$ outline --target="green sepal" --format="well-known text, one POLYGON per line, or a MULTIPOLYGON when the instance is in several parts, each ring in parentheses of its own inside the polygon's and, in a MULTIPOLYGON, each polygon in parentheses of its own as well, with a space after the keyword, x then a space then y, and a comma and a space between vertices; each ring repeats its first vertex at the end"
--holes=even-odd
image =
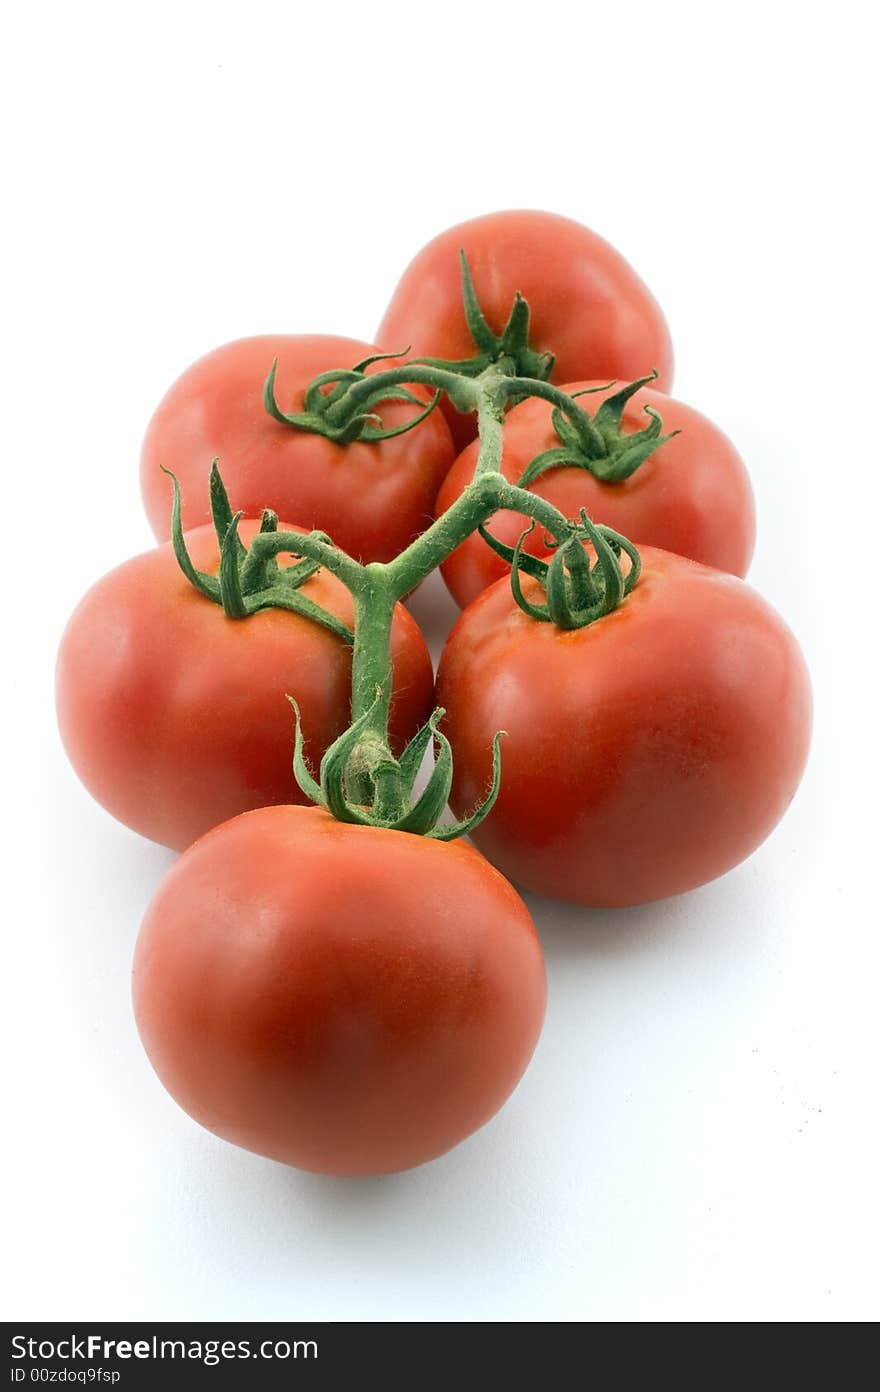
POLYGON ((600 404, 593 419, 594 424, 604 437, 613 441, 619 433, 624 409, 628 401, 640 390, 658 377, 658 373, 655 368, 651 373, 626 384, 600 404))
POLYGON ((275 556, 255 557, 252 549, 248 554, 248 562, 253 562, 252 572, 246 562, 242 572, 242 582, 247 590, 247 581, 254 577, 259 576, 262 583, 258 583, 255 577, 249 587, 251 592, 272 587, 281 582, 285 589, 297 589, 320 570, 320 564, 316 561, 304 558, 281 568, 275 556))
POLYGON ((342 447, 360 440, 373 423, 377 423, 380 428, 382 424, 381 418, 375 412, 359 412, 348 420, 344 425, 330 429, 322 428, 314 433, 321 433, 332 442, 342 447))
MULTIPOLYGON (((257 552, 243 548, 244 553, 241 559, 241 584, 244 592, 249 593, 266 588, 275 583, 280 573, 276 556, 263 557, 257 552)), ((272 509, 263 509, 258 535, 277 532, 279 518, 272 509)), ((287 569, 286 578, 290 577, 290 568, 287 569)))
POLYGON ((602 532, 591 524, 584 513, 583 524, 595 549, 597 558, 597 568, 601 573, 602 578, 601 593, 602 613, 608 613, 619 606, 626 592, 625 580, 619 561, 619 555, 602 532))
POLYGON ((518 348, 527 345, 530 322, 530 312, 528 303, 518 290, 515 295, 507 323, 501 335, 500 344, 503 354, 515 356, 518 348))
POLYGON ((424 790, 407 813, 394 824, 396 830, 427 836, 436 825, 447 805, 452 784, 453 770, 453 755, 448 739, 437 727, 445 712, 443 708, 437 707, 429 719, 429 737, 433 735, 437 748, 435 763, 424 790))
POLYGON ((530 312, 528 303, 520 293, 516 292, 507 323, 500 337, 496 360, 511 358, 510 375, 548 380, 555 364, 555 354, 544 352, 538 352, 529 346, 530 312))
POLYGON ((293 770, 296 781, 302 792, 315 804, 326 808, 326 804, 320 784, 315 780, 305 761, 300 708, 295 698, 288 694, 286 699, 290 702, 294 712, 295 724, 293 763, 293 770))
MULTIPOLYGON (((572 401, 586 395, 596 394, 608 390, 613 386, 616 385, 617 379, 611 379, 610 381, 593 386, 581 388, 576 391, 569 394, 572 401)), ((657 375, 655 370, 654 375, 657 375)))
POLYGON ((511 548, 495 536, 481 523, 478 528, 479 535, 501 559, 512 565, 516 556, 518 560, 518 569, 544 582, 547 570, 547 563, 527 552, 521 551, 521 543, 537 525, 533 521, 530 527, 523 532, 516 547, 511 548))
MULTIPOLYGON (((222 548, 229 529, 233 522, 233 513, 219 470, 219 460, 216 456, 212 462, 209 484, 211 510, 213 523, 218 542, 222 548)), ((238 549, 241 556, 245 555, 245 547, 238 538, 238 549)))
POLYGON ((588 614, 592 617, 601 600, 602 593, 593 580, 590 570, 589 560, 579 539, 575 538, 563 547, 559 548, 549 564, 546 582, 547 606, 551 620, 559 629, 570 630, 584 626, 588 614))
POLYGON ((517 481, 517 486, 526 488, 544 473, 552 469, 569 466, 578 467, 584 467, 579 462, 577 450, 569 445, 564 444, 559 447, 549 449, 534 457, 517 481))
POLYGON ((645 406, 644 411, 651 419, 651 424, 642 431, 620 437, 625 443, 617 449, 611 464, 596 470, 597 476, 606 482, 615 483, 630 477, 657 449, 680 433, 679 429, 662 434, 662 420, 658 412, 650 406, 645 406))
POLYGON ((465 317, 470 335, 479 354, 485 355, 491 362, 499 353, 501 341, 488 324, 483 313, 477 297, 465 251, 461 248, 459 252, 464 309, 465 317))
POLYGON ((545 591, 547 598, 547 611, 550 619, 558 628, 569 629, 577 627, 577 610, 572 602, 569 578, 566 572, 565 561, 567 546, 558 549, 549 563, 545 583, 545 591))
MULTIPOLYGON (((323 372, 314 378, 306 390, 304 397, 305 413, 317 415, 330 404, 341 397, 349 385, 361 379, 361 373, 355 368, 343 370, 336 369, 323 372), (326 393, 323 388, 329 385, 332 389, 326 393)), ((274 400, 274 374, 272 378, 274 400)), ((273 374, 275 369, 275 364, 273 364, 273 374)))
POLYGON ((374 715, 375 702, 362 716, 351 724, 327 749, 321 761, 320 770, 320 786, 323 804, 337 820, 361 825, 370 825, 372 820, 369 814, 349 802, 345 793, 345 776, 349 759, 361 736, 374 715))
POLYGON ((274 358, 269 373, 265 381, 263 391, 263 406, 269 415, 281 424, 294 424, 294 418, 283 413, 277 403, 275 392, 275 386, 278 364, 278 358, 274 358))
MULTIPOLYGON (((551 414, 551 422, 554 430, 563 447, 576 455, 582 452, 591 458, 597 452, 591 442, 588 446, 582 434, 577 428, 573 420, 562 412, 559 407, 554 407, 551 414)), ((545 451, 545 456, 550 451, 545 451)))
POLYGON ((159 467, 172 479, 173 495, 171 533, 172 546, 180 569, 195 589, 214 602, 220 603, 220 586, 216 577, 196 569, 193 564, 187 549, 181 521, 181 500, 179 483, 175 474, 164 466, 159 467))
POLYGON ((411 345, 407 345, 404 349, 398 352, 381 352, 372 354, 361 360, 355 365, 353 371, 359 374, 365 373, 368 368, 377 362, 394 360, 406 358, 411 350, 411 345))
POLYGON ((629 557, 631 563, 630 570, 623 582, 623 597, 627 596, 638 582, 641 572, 641 557, 636 545, 622 534, 603 524, 592 524, 584 509, 580 510, 580 525, 595 546, 594 535, 600 532, 604 542, 609 546, 619 569, 619 556, 622 551, 629 557))
MULTIPOLYGON (((241 586, 246 593, 267 588, 274 584, 281 574, 277 559, 274 555, 262 559, 242 546, 241 586)), ((277 532, 279 519, 273 509, 263 509, 259 530, 260 535, 277 532)), ((287 567, 284 575, 285 583, 293 583, 292 567, 287 567)), ((312 563, 311 574, 318 568, 312 563)))
MULTIPOLYGON (((374 442, 392 438, 405 434, 426 419, 438 405, 442 396, 442 391, 438 389, 421 412, 395 427, 387 427, 380 421, 381 428, 376 430, 365 427, 359 437, 363 441, 374 442)), ((405 400, 421 402, 417 396, 403 390, 394 393, 386 392, 380 400, 405 400)))
POLYGON ((437 708, 404 749, 398 762, 401 778, 401 789, 408 798, 412 792, 414 783, 429 745, 434 735, 437 721, 444 713, 441 708, 437 708))
POLYGON ((565 566, 568 572, 573 608, 587 611, 598 599, 598 591, 592 573, 588 556, 579 538, 575 537, 559 550, 564 551, 565 566))
POLYGON ((279 568, 279 573, 283 578, 286 587, 298 588, 320 570, 320 564, 316 561, 304 558, 283 568, 279 568))
POLYGON ((238 526, 243 515, 240 511, 232 517, 221 546, 219 573, 220 598, 226 615, 234 619, 247 618, 248 612, 242 591, 240 558, 242 553, 247 554, 238 536, 238 526))
MULTIPOLYGON (((511 556, 511 587, 514 599, 520 609, 529 616, 540 621, 549 621, 551 617, 548 606, 534 604, 526 598, 522 590, 520 580, 520 570, 525 568, 522 547, 526 537, 534 530, 535 522, 533 518, 529 527, 522 532, 518 539, 511 556)), ((545 582, 549 567, 544 562, 538 562, 539 566, 543 567, 543 579, 545 582)), ((529 567, 529 573, 538 578, 535 568, 529 567)), ((537 558, 531 557, 529 558, 533 563, 537 558)))
MULTIPOLYGON (((308 619, 332 633, 351 647, 354 641, 353 631, 334 615, 323 609, 307 596, 298 592, 295 586, 278 584, 245 599, 246 612, 244 617, 268 608, 283 609, 308 619)), ((288 573, 282 570, 282 575, 288 573)))
POLYGON ((438 825, 426 833, 429 838, 447 842, 464 835, 468 835, 480 825, 490 813, 496 801, 501 785, 501 768, 500 743, 507 731, 498 731, 493 738, 493 768, 491 784, 484 800, 469 817, 449 825, 438 825))

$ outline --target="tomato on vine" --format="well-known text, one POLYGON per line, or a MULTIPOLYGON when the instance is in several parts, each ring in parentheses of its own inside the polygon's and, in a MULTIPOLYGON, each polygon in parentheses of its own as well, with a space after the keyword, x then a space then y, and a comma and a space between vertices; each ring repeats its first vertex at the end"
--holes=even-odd
MULTIPOLYGON (((261 522, 235 519, 223 568, 216 530, 208 525, 177 536, 178 550, 190 569, 184 573, 172 542, 129 560, 96 583, 74 612, 61 641, 56 680, 58 719, 67 754, 85 786, 115 817, 151 839, 181 850, 213 825, 254 807, 305 800, 292 771, 293 721, 285 693, 296 697, 304 714, 310 756, 318 760, 348 725, 350 713, 353 601, 344 584, 330 571, 308 563, 279 568, 274 550, 257 567, 253 547, 255 538, 272 547, 278 521, 272 515, 261 522)), ((390 639, 395 691, 391 705, 391 744, 399 751, 428 717, 434 688, 431 660, 419 628, 401 604, 395 612, 390 639)), ((219 516, 223 534, 232 518, 219 516)))
MULTIPOLYGON (((529 339, 535 358, 545 357, 546 371, 531 366, 526 376, 550 375, 553 381, 632 379, 657 369, 659 389, 671 387, 674 357, 665 318, 649 290, 622 256, 605 240, 576 221, 543 211, 519 210, 493 213, 454 226, 430 241, 406 268, 377 331, 377 341, 393 351, 410 344, 413 355, 450 361, 471 359, 475 337, 461 295, 459 252, 463 250, 487 327, 477 344, 478 351, 497 355, 507 346, 491 340, 500 334, 514 303, 527 301, 532 318, 529 339)), ((459 451, 477 434, 474 419, 443 403, 459 451)))
MULTIPOLYGON (((757 848, 783 815, 798 785, 807 756, 811 719, 810 683, 798 643, 774 610, 741 580, 667 552, 644 547, 637 581, 590 621, 588 607, 570 629, 548 622, 543 583, 535 574, 517 581, 522 608, 503 579, 484 592, 464 611, 446 643, 438 671, 437 698, 447 711, 444 726, 454 757, 453 809, 468 808, 491 777, 486 743, 498 727, 505 729, 501 791, 474 839, 490 860, 523 889, 595 907, 633 905, 685 892, 730 870, 757 848)), ((593 573, 591 604, 605 593, 606 579, 593 573)), ((560 564, 574 560, 570 552, 555 561, 557 586, 566 582, 560 564)))
POLYGON ((510 212, 474 220, 437 237, 406 270, 378 335, 389 351, 333 337, 265 336, 226 345, 190 368, 163 399, 146 433, 142 486, 155 531, 172 542, 121 567, 94 587, 70 622, 58 661, 58 705, 63 738, 85 784, 124 822, 184 852, 150 904, 135 954, 134 1003, 141 1036, 160 1079, 184 1108, 215 1134, 281 1162, 331 1174, 381 1174, 435 1158, 486 1122, 514 1088, 538 1039, 546 997, 541 949, 524 903, 494 866, 528 889, 587 905, 634 905, 695 888, 739 863, 772 831, 794 793, 806 761, 811 715, 810 683, 797 642, 776 613, 739 579, 751 557, 755 516, 747 474, 731 443, 699 413, 667 397, 673 362, 666 322, 646 288, 612 247, 578 224, 540 212, 510 212), (438 565, 465 609, 445 646, 435 687, 424 639, 400 602, 438 565), (214 458, 218 455, 241 511, 233 514, 214 458), (447 420, 465 449, 436 498, 454 455, 447 420), (213 457, 208 503, 198 484, 213 457))
POLYGON ((134 1007, 141 1036, 157 1075, 182 1107, 210 1131, 245 1148, 301 1168, 333 1174, 381 1174, 417 1165, 440 1155, 486 1122, 504 1102, 526 1068, 542 1025, 546 990, 541 948, 528 911, 512 887, 471 847, 374 827, 344 825, 319 808, 274 807, 247 813, 203 836, 171 869, 148 910, 137 945, 133 978, 134 1007))
POLYGON ((455 457, 449 433, 440 411, 430 411, 414 428, 412 423, 431 405, 431 395, 417 386, 390 394, 381 402, 382 419, 361 421, 353 437, 293 427, 289 420, 298 413, 315 426, 330 385, 320 385, 307 403, 306 390, 316 376, 343 363, 366 362, 368 373, 379 351, 364 342, 326 335, 266 335, 231 342, 199 359, 171 387, 149 422, 141 454, 141 487, 148 517, 158 539, 168 538, 172 493, 165 471, 173 471, 181 484, 183 525, 187 530, 210 521, 203 482, 212 459, 218 458, 226 484, 247 516, 258 516, 268 506, 295 525, 327 532, 341 549, 363 562, 392 560, 429 523, 439 485, 455 457), (266 409, 264 389, 272 364, 276 415, 266 409), (282 420, 281 408, 292 415, 282 420))
MULTIPOLYGON (((553 503, 567 517, 577 517, 582 507, 594 522, 604 523, 636 542, 675 552, 742 577, 746 574, 754 546, 755 514, 750 479, 739 453, 720 429, 695 409, 660 392, 646 382, 604 385, 593 381, 577 381, 562 387, 591 416, 595 437, 577 431, 551 402, 533 397, 514 407, 505 420, 501 472, 513 483, 519 483, 553 503)), ((461 608, 509 571, 509 565, 474 532, 441 565, 448 588, 461 608)), ((438 516, 457 500, 473 478, 480 446, 476 440, 461 453, 444 481, 437 499, 438 516)), ((490 533, 512 548, 523 529, 520 513, 499 511, 486 526, 490 533)), ((548 555, 544 532, 535 530, 523 548, 533 555, 548 555)))

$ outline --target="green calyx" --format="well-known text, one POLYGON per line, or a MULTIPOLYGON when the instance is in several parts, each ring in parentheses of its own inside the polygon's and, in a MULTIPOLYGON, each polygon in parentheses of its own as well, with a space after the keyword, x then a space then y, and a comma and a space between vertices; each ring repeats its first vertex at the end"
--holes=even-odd
POLYGON ((607 526, 592 523, 582 509, 579 524, 569 541, 557 548, 550 562, 534 557, 522 550, 525 539, 534 530, 535 520, 520 536, 514 548, 507 547, 480 525, 480 534, 493 550, 511 565, 511 588, 517 606, 532 618, 568 630, 584 628, 617 608, 637 583, 641 568, 639 553, 633 543, 607 526), (520 572, 539 580, 545 594, 545 603, 534 603, 523 594, 520 572), (625 576, 621 565, 621 553, 628 555, 631 565, 625 576), (584 541, 591 543, 596 559, 592 565, 584 541))
MULTIPOLYGON (((550 469, 565 467, 582 467, 603 482, 614 483, 627 479, 662 445, 680 432, 662 433, 662 418, 650 405, 643 408, 651 421, 642 431, 626 433, 621 428, 623 411, 630 398, 643 387, 656 379, 657 371, 631 382, 603 401, 591 419, 584 411, 570 412, 555 404, 551 417, 560 445, 543 452, 533 459, 518 481, 521 487, 527 487, 550 469)), ((588 388, 572 395, 570 400, 605 388, 588 388)))
POLYGON ((452 825, 439 823, 448 802, 453 776, 452 747, 438 726, 446 711, 438 707, 396 760, 383 739, 372 732, 377 703, 365 712, 324 752, 317 780, 305 762, 300 714, 296 701, 289 697, 295 716, 294 773, 299 787, 311 801, 329 811, 337 820, 363 826, 374 826, 448 841, 473 831, 491 811, 500 787, 500 741, 503 731, 496 734, 493 744, 493 776, 486 798, 469 817, 452 825), (425 788, 417 794, 414 783, 430 743, 434 743, 437 755, 425 788), (371 795, 366 804, 352 799, 349 786, 356 779, 361 787, 365 777, 371 795))
POLYGON ((554 356, 550 353, 536 351, 529 345, 530 310, 527 302, 520 293, 516 292, 507 322, 500 334, 496 334, 488 324, 477 297, 466 255, 462 248, 459 253, 461 267, 462 289, 466 322, 477 352, 473 357, 463 361, 423 358, 415 361, 470 377, 477 377, 493 364, 501 366, 506 374, 540 380, 548 380, 554 365, 554 356))
POLYGON ((198 592, 222 607, 228 618, 245 619, 262 609, 279 608, 299 614, 323 626, 351 645, 355 636, 344 623, 301 592, 301 586, 320 569, 320 561, 306 557, 286 566, 278 565, 277 550, 295 551, 301 542, 308 549, 313 543, 330 548, 329 538, 318 531, 302 538, 292 533, 278 533, 278 517, 272 510, 263 510, 259 536, 269 544, 260 545, 255 538, 249 551, 238 535, 242 512, 233 514, 217 463, 214 459, 210 479, 210 491, 212 518, 220 549, 220 563, 217 575, 197 570, 189 555, 182 526, 180 490, 176 476, 168 469, 163 470, 171 478, 174 491, 172 515, 172 544, 180 569, 198 592))
POLYGON ((373 378, 368 377, 366 369, 376 362, 405 357, 407 349, 400 353, 376 354, 363 359, 352 368, 324 372, 313 379, 305 393, 303 412, 285 414, 279 406, 276 397, 277 358, 273 363, 264 386, 264 408, 277 422, 292 428, 321 435, 340 446, 357 441, 376 442, 404 434, 419 425, 436 407, 442 393, 437 388, 427 405, 401 381, 388 382, 388 374, 378 374, 373 378), (377 408, 388 402, 405 402, 422 408, 411 417, 396 426, 386 426, 377 408), (357 393, 350 392, 352 387, 360 388, 357 393))

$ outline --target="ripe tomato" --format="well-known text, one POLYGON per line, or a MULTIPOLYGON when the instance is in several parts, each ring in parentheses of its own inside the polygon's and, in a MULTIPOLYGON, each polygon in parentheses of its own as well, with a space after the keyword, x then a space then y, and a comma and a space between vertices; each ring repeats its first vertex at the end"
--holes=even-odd
MULTIPOLYGON (((377 443, 357 442, 343 446, 277 422, 263 408, 263 386, 273 361, 277 357, 276 399, 283 412, 302 410, 304 389, 320 372, 349 367, 377 350, 362 342, 340 337, 312 335, 269 335, 234 341, 206 355, 187 370, 169 390, 148 425, 141 456, 141 485, 147 513, 156 536, 163 541, 170 536, 172 486, 160 465, 176 474, 181 485, 183 528, 192 528, 210 520, 207 481, 212 459, 217 456, 228 492, 245 514, 258 517, 265 506, 307 529, 324 530, 342 550, 362 561, 390 561, 429 523, 437 490, 455 455, 448 431, 439 409, 408 433, 377 443)), ((418 411, 411 403, 387 403, 380 408, 385 425, 398 425, 418 411)), ((412 390, 427 401, 431 394, 421 387, 412 390)))
MULTIPOLYGON (((459 250, 466 252, 478 300, 492 330, 502 332, 517 290, 526 298, 531 310, 530 346, 555 355, 554 382, 588 378, 632 380, 658 369, 658 386, 667 390, 672 384, 673 357, 669 333, 663 314, 646 286, 620 254, 596 233, 567 218, 540 211, 507 211, 479 217, 445 231, 423 248, 405 270, 376 335, 379 342, 393 351, 412 345, 413 355, 459 360, 472 357, 475 351, 463 310, 459 250)), ((476 436, 476 417, 461 415, 443 402, 458 450, 476 436)))
POLYGON ((301 1168, 331 1174, 379 1174, 412 1167, 442 1154, 487 1121, 504 1102, 524 1071, 537 1041, 546 1004, 543 958, 531 918, 517 893, 472 847, 382 829, 341 824, 318 808, 275 807, 239 816, 200 839, 171 869, 147 912, 135 954, 133 989, 137 1025, 153 1066, 174 1099, 207 1129, 239 1146, 301 1168))
MULTIPOLYGON (((566 517, 577 518, 582 507, 594 522, 606 524, 636 542, 672 551, 742 577, 746 573, 754 549, 755 515, 751 484, 741 457, 720 429, 694 409, 651 388, 641 388, 626 404, 621 422, 624 433, 640 432, 650 422, 644 408, 648 405, 661 415, 664 433, 682 431, 662 445, 624 481, 606 484, 581 467, 555 468, 544 473, 529 486, 530 491, 551 501, 566 517)), ((505 422, 502 473, 515 484, 533 458, 560 443, 551 421, 552 406, 534 397, 514 408, 505 422)), ((479 593, 510 570, 508 565, 474 532, 446 561, 441 570, 454 599, 463 607, 479 593)), ((437 515, 447 510, 473 478, 479 447, 475 441, 457 459, 439 492, 437 515)), ((491 520, 488 530, 510 546, 514 546, 525 525, 521 514, 502 511, 491 520)), ((587 395, 580 403, 592 417, 603 400, 620 389, 619 385, 587 395)), ((537 555, 548 555, 543 532, 538 528, 526 539, 523 549, 537 555)), ((563 387, 569 394, 602 384, 580 380, 563 387)))
MULTIPOLYGON (((741 580, 669 553, 645 547, 641 579, 619 608, 585 628, 565 632, 526 616, 515 604, 505 579, 484 592, 463 612, 446 645, 438 672, 437 701, 448 710, 444 728, 455 755, 452 807, 462 810, 474 804, 490 779, 490 741, 496 729, 504 729, 501 788, 495 807, 473 838, 493 863, 522 887, 555 897, 599 907, 633 905, 689 890, 724 873, 749 855, 777 824, 797 788, 808 750, 811 710, 809 679, 799 647, 777 614, 741 580)), ((534 600, 542 598, 537 581, 523 577, 523 592, 534 600)))
MULTIPOLYGON (((273 803, 304 801, 292 774, 293 722, 286 692, 298 699, 313 766, 349 721, 351 648, 339 637, 305 617, 281 609, 267 609, 240 620, 227 618, 222 609, 198 593, 181 573, 170 543, 121 564, 97 583, 74 612, 62 639, 57 668, 57 710, 62 737, 72 764, 88 789, 114 816, 147 837, 181 849, 211 827, 245 810, 273 803)), ((404 607, 399 605, 393 631, 394 683, 392 737, 400 748, 426 720, 432 705, 433 672, 421 632, 404 607)), ((339 580, 322 569, 302 586, 302 593, 350 626, 354 618, 351 597, 339 580)), ((187 533, 187 545, 196 568, 216 573, 220 555, 212 526, 187 533)), ((260 524, 243 520, 239 535, 248 543, 260 524)))

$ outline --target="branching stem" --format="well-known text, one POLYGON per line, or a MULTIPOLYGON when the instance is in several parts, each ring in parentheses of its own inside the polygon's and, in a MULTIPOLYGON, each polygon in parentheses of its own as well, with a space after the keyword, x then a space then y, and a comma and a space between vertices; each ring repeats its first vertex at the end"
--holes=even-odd
POLYGON ((323 533, 277 532, 277 516, 267 511, 248 551, 238 539, 239 515, 233 515, 215 464, 211 480, 212 510, 221 550, 220 573, 215 577, 193 569, 181 529, 179 488, 175 479, 173 535, 179 563, 192 584, 234 619, 247 620, 258 608, 274 605, 310 615, 350 643, 352 635, 341 621, 321 610, 298 588, 319 565, 334 574, 351 592, 354 611, 351 724, 324 754, 318 780, 305 763, 297 703, 294 771, 303 790, 339 818, 448 839, 468 832, 488 814, 500 786, 499 735, 494 742, 492 783, 484 803, 467 820, 452 827, 439 825, 452 782, 452 749, 439 726, 443 713, 438 709, 398 759, 389 746, 389 721, 393 686, 392 635, 395 607, 475 531, 512 564, 511 585, 515 602, 534 619, 565 629, 581 627, 612 611, 639 579, 638 553, 629 541, 586 517, 567 519, 553 504, 524 487, 548 469, 573 462, 607 479, 625 479, 663 440, 659 416, 638 435, 623 436, 618 428, 625 403, 650 377, 625 386, 598 409, 594 420, 571 396, 547 381, 554 358, 530 348, 528 304, 517 295, 504 331, 496 335, 482 317, 466 261, 461 257, 466 315, 478 353, 467 361, 415 360, 367 373, 386 354, 374 355, 353 367, 323 373, 306 388, 303 412, 284 415, 275 398, 276 362, 265 380, 264 407, 281 425, 321 434, 343 446, 357 439, 376 442, 415 428, 445 395, 459 412, 476 412, 480 447, 472 480, 452 505, 391 562, 363 564, 336 548, 323 533), (503 425, 507 407, 532 396, 550 402, 560 446, 538 455, 517 485, 502 473, 503 425), (525 531, 512 551, 485 530, 485 523, 500 509, 518 512, 542 529, 555 556, 549 562, 522 552, 525 531), (379 413, 384 402, 407 402, 422 409, 401 424, 386 424, 379 413), (435 766, 422 793, 413 791, 419 764, 432 742, 436 750, 435 766), (520 569, 543 587, 546 603, 526 597, 520 581, 520 569), (303 560, 281 571, 275 558, 287 552, 303 560), (412 386, 430 387, 434 397, 425 405, 412 386), (625 577, 619 559, 625 551, 631 565, 625 577), (583 542, 590 544, 597 560, 592 567, 583 542))

